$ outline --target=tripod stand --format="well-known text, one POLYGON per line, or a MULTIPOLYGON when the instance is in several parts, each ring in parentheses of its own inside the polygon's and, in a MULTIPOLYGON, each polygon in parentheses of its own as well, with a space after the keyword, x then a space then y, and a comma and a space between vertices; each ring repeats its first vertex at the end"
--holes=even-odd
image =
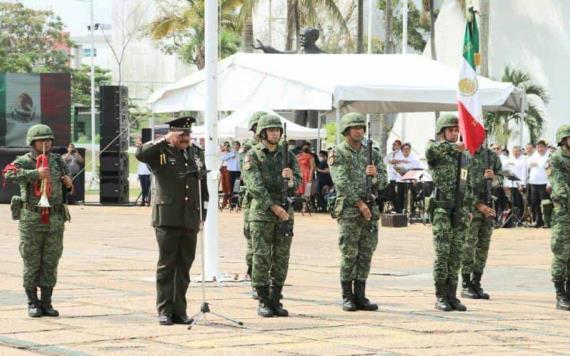
POLYGON ((203 210, 204 208, 202 198, 202 181, 208 171, 200 171, 198 168, 197 174, 199 201, 200 229, 199 238, 200 238, 201 258, 201 280, 202 302, 200 309, 200 311, 192 316, 192 322, 188 327, 189 330, 201 320, 206 320, 206 316, 208 313, 237 325, 242 326, 243 322, 235 320, 210 310, 210 306, 206 299, 205 282, 205 262, 204 239, 204 223, 203 210))

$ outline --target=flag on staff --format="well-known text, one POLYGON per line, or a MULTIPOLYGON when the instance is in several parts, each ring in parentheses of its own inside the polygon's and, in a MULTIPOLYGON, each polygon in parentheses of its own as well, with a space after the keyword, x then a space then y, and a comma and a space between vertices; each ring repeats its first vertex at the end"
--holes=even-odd
POLYGON ((459 126, 460 132, 466 147, 473 155, 484 141, 486 135, 484 126, 482 120, 482 110, 479 98, 478 85, 476 67, 480 63, 479 46, 479 36, 477 23, 474 10, 470 9, 470 17, 467 22, 465 31, 463 49, 463 55, 461 60, 457 94, 458 106, 459 126))

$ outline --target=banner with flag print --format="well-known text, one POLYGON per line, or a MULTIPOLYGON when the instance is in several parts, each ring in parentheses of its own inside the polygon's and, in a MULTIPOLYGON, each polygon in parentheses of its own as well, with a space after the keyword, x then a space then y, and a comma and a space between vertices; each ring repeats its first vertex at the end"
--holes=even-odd
POLYGON ((459 127, 462 138, 467 149, 473 154, 483 144, 486 134, 482 119, 482 108, 479 99, 478 84, 476 68, 480 61, 479 50, 479 35, 475 13, 470 11, 470 18, 467 22, 465 32, 463 48, 463 55, 461 61, 457 95, 458 105, 459 127))

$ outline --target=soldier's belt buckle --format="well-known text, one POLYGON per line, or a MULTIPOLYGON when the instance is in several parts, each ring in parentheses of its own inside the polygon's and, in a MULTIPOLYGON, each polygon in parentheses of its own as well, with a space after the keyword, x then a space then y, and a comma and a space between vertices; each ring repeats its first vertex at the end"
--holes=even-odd
POLYGON ((468 175, 468 171, 465 169, 461 169, 460 175, 460 179, 463 180, 467 180, 468 175))

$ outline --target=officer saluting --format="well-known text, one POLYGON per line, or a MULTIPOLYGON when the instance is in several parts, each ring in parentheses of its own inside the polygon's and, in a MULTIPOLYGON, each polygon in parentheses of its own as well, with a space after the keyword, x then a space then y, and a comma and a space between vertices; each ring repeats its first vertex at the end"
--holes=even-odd
MULTIPOLYGON (((159 256, 156 279, 157 287, 157 308, 160 325, 189 324, 193 321, 186 314, 186 293, 190 280, 189 272, 195 257, 196 245, 200 222, 200 205, 198 187, 199 182, 198 177, 199 172, 205 172, 204 152, 197 146, 190 143, 191 124, 196 120, 191 117, 184 117, 168 122, 170 130, 162 139, 141 145, 137 149, 135 158, 148 165, 155 178, 156 186, 152 196, 152 226, 154 227, 159 248, 159 256)), ((205 180, 202 180, 202 196, 204 202, 208 200, 208 193, 205 180)))

